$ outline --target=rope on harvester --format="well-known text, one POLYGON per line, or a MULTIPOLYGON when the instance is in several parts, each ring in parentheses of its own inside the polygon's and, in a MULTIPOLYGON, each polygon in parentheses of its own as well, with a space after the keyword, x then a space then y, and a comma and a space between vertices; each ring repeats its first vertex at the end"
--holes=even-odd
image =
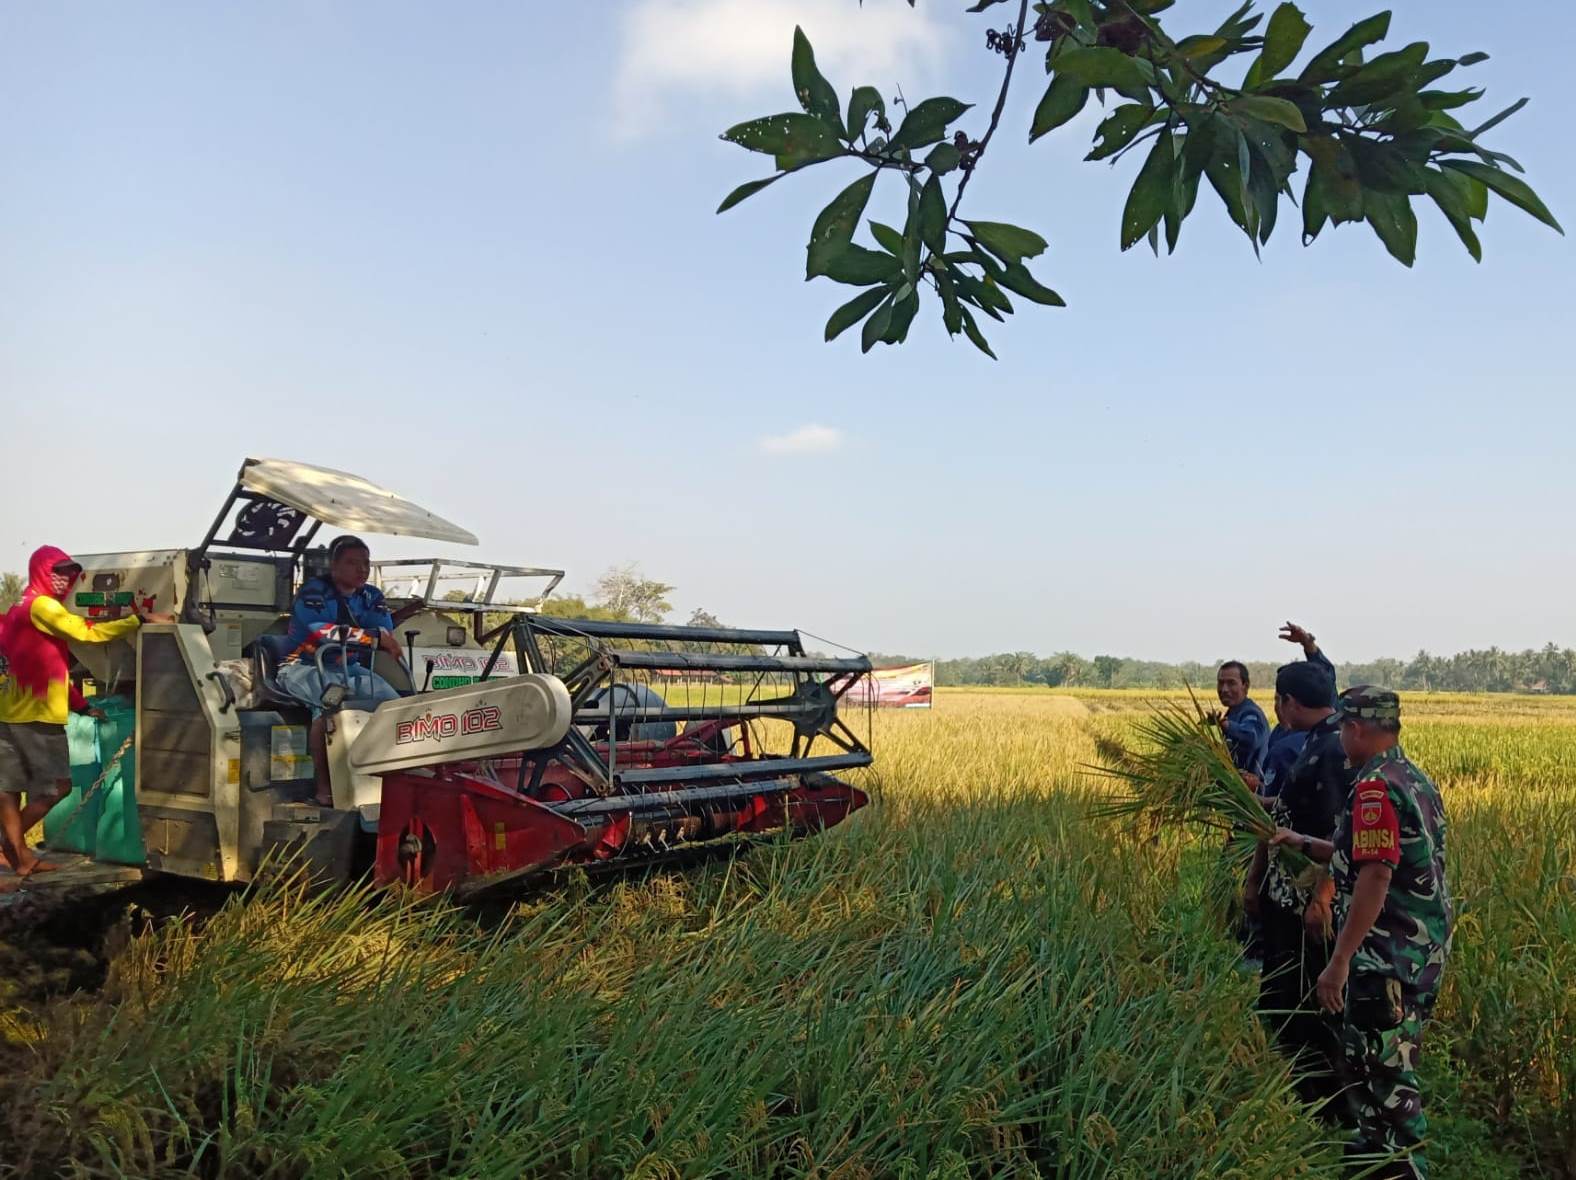
POLYGON ((96 779, 82 795, 75 805, 60 822, 62 827, 69 824, 79 811, 102 787, 112 772, 134 745, 134 734, 130 734, 123 741, 111 758, 105 763, 96 779))

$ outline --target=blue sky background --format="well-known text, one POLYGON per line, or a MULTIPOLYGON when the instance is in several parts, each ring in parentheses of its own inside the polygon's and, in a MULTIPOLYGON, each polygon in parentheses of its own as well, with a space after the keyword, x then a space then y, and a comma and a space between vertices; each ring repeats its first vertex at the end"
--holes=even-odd
MULTIPOLYGON (((766 163, 715 138, 731 122, 792 107, 787 58, 793 23, 802 21, 840 93, 863 81, 914 97, 944 91, 988 106, 1000 62, 982 48, 987 23, 948 0, 651 0, 607 4, 37 4, 3 0, 0 4, 0 385, 5 412, 0 568, 16 568, 43 541, 83 550, 195 543, 245 455, 283 456, 352 468, 472 527, 493 559, 565 565, 575 590, 624 560, 676 585, 680 614, 700 605, 739 625, 795 625, 861 648, 940 655, 1063 648, 1158 658, 1269 657, 1281 619, 1302 619, 1342 658, 1576 640, 1571 589, 1573 259, 1569 242, 1501 202, 1491 208, 1478 267, 1428 208, 1414 271, 1392 262, 1366 227, 1342 227, 1304 251, 1291 213, 1259 262, 1207 192, 1172 258, 1117 252, 1119 207, 1138 163, 1081 164, 1094 114, 1030 149, 1025 127, 1043 84, 1034 57, 967 203, 974 216, 1032 225, 1052 242, 1036 271, 1072 304, 991 326, 999 364, 948 340, 929 306, 905 347, 859 356, 856 338, 821 344, 823 321, 851 290, 800 276, 814 212, 857 172, 833 164, 784 181, 720 218, 716 202, 766 163), (765 444, 815 424, 837 445, 783 452, 765 444)), ((1527 92, 1533 104, 1494 133, 1566 224, 1576 222, 1567 61, 1576 12, 1549 1, 1488 21, 1482 5, 1445 1, 1398 10, 1391 39, 1494 54, 1469 77, 1490 89, 1483 117, 1527 92)), ((1318 46, 1374 5, 1308 0, 1318 46)), ((1212 28, 1231 4, 1181 0, 1171 25, 1212 28)), ((431 552, 429 544, 389 542, 381 554, 431 552)))

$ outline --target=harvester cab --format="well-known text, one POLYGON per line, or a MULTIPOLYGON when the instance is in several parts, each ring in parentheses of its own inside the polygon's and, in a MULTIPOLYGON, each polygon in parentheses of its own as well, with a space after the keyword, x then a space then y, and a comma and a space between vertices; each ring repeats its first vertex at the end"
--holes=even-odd
MULTIPOLYGON (((836 823, 866 802, 864 793, 834 775, 870 764, 869 748, 839 711, 839 701, 871 668, 866 657, 808 654, 798 633, 564 619, 540 611, 563 571, 437 559, 377 561, 371 578, 393 605, 420 598, 425 604, 397 628, 407 659, 371 652, 375 668, 401 695, 382 704, 354 698, 331 674, 350 656, 351 636, 342 632, 312 654, 324 671, 332 809, 315 805, 308 710, 279 685, 278 668, 294 657, 284 640, 293 596, 304 580, 326 571, 327 550, 314 544, 322 525, 364 534, 476 544, 471 533, 355 475, 293 462, 249 459, 205 538, 194 549, 78 556, 85 574, 68 607, 91 619, 111 619, 140 606, 177 615, 179 623, 143 626, 128 640, 74 649, 80 671, 104 701, 125 701, 133 770, 114 806, 141 840, 111 848, 94 846, 92 825, 74 824, 51 847, 144 865, 151 871, 223 881, 249 881, 273 851, 294 846, 321 878, 345 879, 370 863, 376 881, 426 889, 489 890, 554 868, 664 857, 736 837, 786 830, 798 835, 836 823)), ((88 805, 88 792, 74 792, 57 810, 88 805)))

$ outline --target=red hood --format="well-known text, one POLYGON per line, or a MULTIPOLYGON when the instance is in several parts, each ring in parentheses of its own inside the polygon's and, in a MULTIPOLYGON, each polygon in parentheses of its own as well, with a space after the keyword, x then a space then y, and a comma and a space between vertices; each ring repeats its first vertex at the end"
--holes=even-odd
POLYGON ((60 563, 72 561, 70 555, 58 548, 51 546, 42 546, 32 554, 29 563, 29 575, 28 596, 32 597, 41 595, 53 597, 52 578, 54 567, 60 563))
POLYGON ((55 547, 44 546, 34 552, 29 563, 29 586, 20 603, 13 607, 0 624, 0 654, 4 655, 12 679, 36 697, 48 694, 50 683, 68 679, 68 657, 64 640, 41 633, 31 622, 31 607, 41 597, 56 598, 53 583, 53 569, 59 562, 72 560, 65 552, 55 547))

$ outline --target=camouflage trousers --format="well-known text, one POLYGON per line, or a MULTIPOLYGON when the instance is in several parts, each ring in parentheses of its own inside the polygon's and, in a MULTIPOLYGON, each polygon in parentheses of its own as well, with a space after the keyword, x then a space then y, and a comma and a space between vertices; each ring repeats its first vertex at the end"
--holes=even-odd
POLYGON ((1365 1161, 1354 1158, 1353 1163, 1364 1175, 1423 1180, 1427 1169, 1419 1149, 1428 1129, 1416 1071, 1425 1012, 1411 1002, 1405 1003, 1400 1025, 1387 1029, 1361 1028, 1348 1018, 1343 1027, 1342 1040, 1345 1093, 1349 1121, 1356 1133, 1348 1148, 1348 1157, 1371 1157, 1365 1161), (1401 1157, 1373 1171, 1362 1171, 1374 1164, 1374 1157, 1401 1157))

